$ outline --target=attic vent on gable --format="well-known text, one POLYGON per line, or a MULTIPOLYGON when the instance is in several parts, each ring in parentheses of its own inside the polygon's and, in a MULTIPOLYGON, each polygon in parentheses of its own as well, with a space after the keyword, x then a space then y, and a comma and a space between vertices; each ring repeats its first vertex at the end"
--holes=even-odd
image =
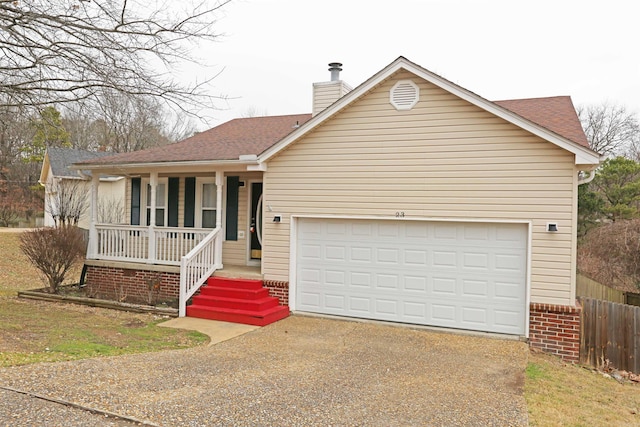
POLYGON ((392 88, 390 92, 390 103, 398 110, 410 110, 415 106, 419 99, 419 88, 412 80, 399 80, 392 88))

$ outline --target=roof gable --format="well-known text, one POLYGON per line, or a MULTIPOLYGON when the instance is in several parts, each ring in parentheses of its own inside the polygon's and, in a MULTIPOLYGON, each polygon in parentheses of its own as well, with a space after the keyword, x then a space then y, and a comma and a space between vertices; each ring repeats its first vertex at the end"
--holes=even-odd
POLYGON ((107 156, 111 153, 92 151, 61 147, 48 147, 46 151, 40 177, 40 182, 45 183, 48 178, 49 168, 54 177, 59 178, 80 179, 78 171, 70 168, 72 164, 84 161, 93 160, 107 156))
POLYGON ((529 100, 501 101, 504 105, 489 101, 409 61, 405 57, 400 57, 349 93, 307 122, 294 132, 263 152, 258 158, 258 162, 267 162, 271 158, 291 144, 326 121, 400 70, 405 70, 445 90, 450 93, 499 117, 570 152, 575 154, 575 164, 597 166, 600 160, 600 156, 589 148, 580 125, 572 120, 569 116, 573 114, 577 122, 577 116, 569 97, 560 97, 554 102, 549 103, 546 111, 533 112, 536 106, 544 103, 544 98, 529 100), (543 116, 562 112, 563 120, 552 120, 543 116), (555 113, 548 110, 557 110, 555 113), (567 109, 570 104, 571 110, 567 109))

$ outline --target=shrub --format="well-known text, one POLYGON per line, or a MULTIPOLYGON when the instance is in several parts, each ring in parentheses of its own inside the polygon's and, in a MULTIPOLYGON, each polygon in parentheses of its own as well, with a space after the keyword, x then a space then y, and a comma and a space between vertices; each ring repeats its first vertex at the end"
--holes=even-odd
POLYGON ((20 248, 32 264, 42 272, 48 282, 49 292, 56 293, 59 286, 63 283, 65 276, 69 270, 76 262, 84 257, 86 249, 82 231, 76 227, 66 226, 54 228, 43 228, 25 232, 21 236, 20 248))

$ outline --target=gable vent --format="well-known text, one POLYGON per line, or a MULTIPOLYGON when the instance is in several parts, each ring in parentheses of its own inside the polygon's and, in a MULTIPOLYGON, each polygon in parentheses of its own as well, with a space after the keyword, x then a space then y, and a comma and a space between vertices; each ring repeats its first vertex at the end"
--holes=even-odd
POLYGON ((415 106, 419 99, 419 87, 410 80, 399 80, 392 88, 390 92, 390 103, 398 110, 410 110, 415 106))

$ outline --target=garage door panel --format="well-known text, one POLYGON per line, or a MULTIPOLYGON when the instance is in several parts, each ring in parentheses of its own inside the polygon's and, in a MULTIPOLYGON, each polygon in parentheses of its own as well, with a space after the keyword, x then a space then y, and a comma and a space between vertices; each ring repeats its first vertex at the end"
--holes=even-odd
POLYGON ((404 280, 404 290, 407 291, 408 295, 416 294, 420 296, 425 295, 428 289, 428 284, 427 277, 421 276, 415 276, 405 275, 404 280))
POLYGON ((479 297, 483 299, 487 299, 489 292, 489 284, 487 280, 462 280, 462 297, 471 297, 475 298, 479 297))
POLYGON ((487 309, 483 307, 475 307, 463 306, 460 311, 462 324, 468 327, 472 325, 471 329, 475 329, 480 328, 488 324, 488 318, 487 309))
POLYGON ((324 297, 324 306, 330 309, 341 311, 341 312, 345 310, 346 306, 345 302, 346 298, 344 295, 340 294, 326 293, 324 297))
POLYGON ((371 310, 371 299, 362 297, 353 297, 353 296, 349 298, 349 310, 353 312, 360 313, 364 315, 370 314, 371 310))
POLYGON ((521 290, 525 284, 524 282, 510 282, 496 281, 494 285, 494 299, 498 302, 512 303, 520 300, 521 296, 521 290))
POLYGON ((298 243, 296 296, 297 310, 392 321, 524 335, 526 310, 526 272, 527 234, 525 225, 510 224, 444 223, 439 222, 312 219, 303 218, 298 221, 298 243))

